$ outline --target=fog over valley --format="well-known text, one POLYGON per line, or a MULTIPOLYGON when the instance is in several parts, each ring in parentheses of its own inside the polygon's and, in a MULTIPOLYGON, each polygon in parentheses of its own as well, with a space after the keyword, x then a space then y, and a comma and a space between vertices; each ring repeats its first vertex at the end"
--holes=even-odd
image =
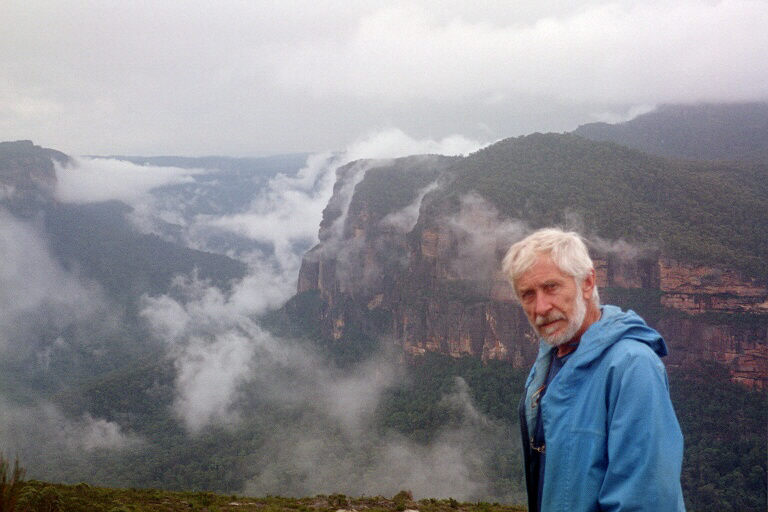
MULTIPOLYGON (((247 263, 247 272, 223 290, 195 273, 175 276, 166 294, 144 293, 128 305, 112 297, 76 265, 63 265, 52 252, 40 222, 3 213, 2 346, 7 361, 18 360, 8 381, 14 384, 0 424, 4 449, 20 454, 32 476, 56 480, 95 478, 99 482, 127 485, 131 480, 119 477, 128 467, 107 470, 89 467, 104 455, 128 462, 152 457, 162 440, 142 432, 141 421, 115 403, 71 406, 61 394, 88 392, 90 372, 104 372, 103 363, 126 372, 114 357, 129 351, 144 365, 138 346, 160 358, 167 374, 146 373, 146 381, 134 382, 143 400, 158 400, 151 405, 182 429, 178 435, 196 441, 219 431, 235 437, 253 430, 264 436, 240 467, 227 468, 228 479, 213 486, 240 484, 234 491, 299 495, 336 492, 392 494, 405 487, 422 496, 470 497, 486 493, 487 482, 475 475, 495 445, 506 444, 502 426, 477 412, 462 380, 440 398, 457 413, 457 423, 445 426, 429 444, 416 443, 393 431, 378 431, 373 419, 383 390, 410 379, 386 345, 360 363, 341 368, 329 363, 316 348, 272 333, 260 324, 262 315, 283 305, 295 292, 301 258, 316 242, 323 209, 331 197, 336 168, 364 156, 387 159, 414 153, 470 153, 482 144, 455 136, 441 141, 411 139, 400 131, 388 131, 363 140, 341 152, 310 155, 303 166, 265 174, 210 169, 140 165, 122 159, 79 157, 56 167, 56 198, 65 205, 120 201, 132 208, 124 215, 133 229, 202 251, 218 252, 247 263), (247 200, 227 204, 215 203, 217 186, 239 182, 253 189, 247 200), (133 339, 130 334, 140 331, 145 338, 133 339), (23 393, 27 398, 17 402, 14 395, 23 393), (56 465, 45 462, 53 455, 56 465)), ((342 203, 351 199, 351 188, 340 195, 342 203)), ((356 170, 361 180, 367 165, 363 161, 356 170)), ((91 380, 97 388, 110 383, 108 371, 105 382, 91 380)))

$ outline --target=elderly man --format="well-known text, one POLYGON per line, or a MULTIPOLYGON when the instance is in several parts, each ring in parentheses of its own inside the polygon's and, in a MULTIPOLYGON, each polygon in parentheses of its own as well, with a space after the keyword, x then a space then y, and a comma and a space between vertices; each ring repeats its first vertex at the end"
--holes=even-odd
POLYGON ((539 354, 528 377, 520 411, 529 511, 646 511, 663 512, 684 510, 680 479, 683 439, 669 396, 667 376, 660 358, 668 352, 661 336, 632 311, 624 312, 614 306, 600 306, 593 263, 579 234, 554 229, 543 229, 512 245, 505 257, 502 266, 531 325, 541 339, 539 354))

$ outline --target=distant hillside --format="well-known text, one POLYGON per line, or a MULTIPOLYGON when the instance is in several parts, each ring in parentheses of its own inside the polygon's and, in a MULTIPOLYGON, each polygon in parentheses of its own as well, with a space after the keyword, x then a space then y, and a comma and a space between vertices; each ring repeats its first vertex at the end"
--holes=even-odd
POLYGON ((652 112, 640 116, 630 121, 616 124, 592 123, 580 126, 572 133, 593 140, 614 142, 650 153, 664 156, 706 160, 749 160, 768 161, 768 151, 765 146, 768 139, 768 103, 738 103, 726 104, 665 105, 652 112))
POLYGON ((26 216, 32 215, 44 204, 51 200, 56 181, 54 161, 64 164, 69 161, 69 157, 61 152, 36 146, 30 141, 22 140, 9 142, 0 142, 0 206, 4 206, 17 215, 26 216))
POLYGON ((507 217, 524 220, 535 227, 566 223, 566 213, 575 214, 583 221, 587 233, 614 240, 622 239, 657 246, 667 255, 695 263, 724 264, 764 278, 768 277, 768 214, 768 169, 761 167, 670 161, 610 143, 588 141, 572 135, 535 134, 530 136, 504 140, 467 157, 457 169, 457 177, 446 193, 447 198, 456 197, 474 190, 490 201, 507 217))
POLYGON ((158 294, 167 292, 174 276, 178 274, 190 275, 196 270, 200 278, 210 280, 222 289, 228 289, 230 281, 244 277, 247 268, 244 263, 224 256, 195 250, 171 243, 156 236, 137 232, 124 217, 131 209, 119 202, 80 204, 57 204, 47 207, 45 219, 45 225, 51 249, 61 260, 67 268, 77 268, 89 277, 97 281, 115 296, 124 297, 137 297, 143 293, 158 294))
POLYGON ((65 154, 59 151, 38 146, 29 140, 21 140, 17 141, 10 141, 0 142, 0 160, 5 166, 5 161, 13 159, 38 159, 42 157, 48 160, 52 159, 62 163, 69 161, 69 157, 65 154))
POLYGON ((292 154, 275 155, 263 157, 247 157, 239 158, 219 156, 192 157, 170 156, 118 156, 96 157, 97 158, 110 158, 127 161, 141 165, 171 166, 185 168, 193 168, 216 169, 227 171, 245 171, 252 174, 273 175, 279 172, 283 172, 287 169, 301 168, 309 155, 308 153, 290 153, 292 154))
POLYGON ((118 201, 79 204, 59 202, 55 197, 57 182, 55 163, 66 164, 72 160, 61 152, 37 146, 30 141, 0 142, 0 212, 7 221, 0 244, 0 266, 0 301, 5 308, 0 318, 0 350, 4 349, 0 363, 3 393, 0 397, 33 395, 44 390, 54 390, 67 383, 129 364, 145 350, 155 350, 154 343, 138 316, 140 297, 145 294, 156 295, 169 293, 173 277, 195 275, 224 290, 247 273, 247 264, 223 255, 191 249, 150 234, 140 233, 127 217, 131 207, 118 201), (62 299, 56 298, 55 282, 46 287, 18 276, 17 266, 26 264, 30 273, 45 275, 45 262, 50 257, 52 267, 70 283, 83 283, 93 296, 78 288, 76 296, 62 299), (83 320, 74 312, 78 306, 91 305, 92 301, 99 301, 103 324, 90 318, 83 320), (74 301, 73 310, 67 309, 67 301, 74 301))
MULTIPOLYGON (((63 164, 71 160, 64 153, 34 145, 31 141, 0 142, 0 204, 16 215, 26 217, 41 213, 53 253, 60 258, 65 267, 73 268, 96 280, 111 292, 119 296, 137 296, 143 293, 161 293, 166 291, 173 276, 177 274, 189 274, 196 268, 201 278, 208 279, 222 288, 227 288, 231 280, 243 277, 246 271, 246 264, 221 255, 194 250, 161 239, 157 236, 139 233, 124 216, 131 210, 128 206, 118 202, 83 204, 66 204, 55 201, 53 192, 57 182, 54 161, 63 164)), ((249 159, 247 165, 257 165, 259 161, 265 169, 272 173, 276 172, 274 166, 285 157, 296 165, 300 160, 299 156, 277 157, 271 165, 259 159, 249 159)), ((211 158, 221 165, 246 165, 238 159, 211 158)), ((180 165, 186 159, 168 158, 180 165)), ((203 159, 191 159, 187 163, 202 163, 203 159)))

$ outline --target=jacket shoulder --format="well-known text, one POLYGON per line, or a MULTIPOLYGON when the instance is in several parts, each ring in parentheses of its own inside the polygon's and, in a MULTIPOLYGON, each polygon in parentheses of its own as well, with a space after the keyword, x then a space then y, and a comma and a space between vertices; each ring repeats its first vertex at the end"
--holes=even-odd
POLYGON ((631 339, 623 339, 616 342, 605 354, 603 367, 607 378, 606 384, 609 397, 619 392, 628 393, 632 395, 647 395, 655 389, 659 393, 668 394, 668 381, 666 369, 661 359, 652 348, 645 344, 631 339))
POLYGON ((618 340, 610 347, 605 352, 603 356, 604 362, 610 367, 616 369, 626 369, 632 367, 641 367, 665 374, 666 372, 664 365, 661 359, 654 349, 646 344, 630 338, 623 338, 618 340))

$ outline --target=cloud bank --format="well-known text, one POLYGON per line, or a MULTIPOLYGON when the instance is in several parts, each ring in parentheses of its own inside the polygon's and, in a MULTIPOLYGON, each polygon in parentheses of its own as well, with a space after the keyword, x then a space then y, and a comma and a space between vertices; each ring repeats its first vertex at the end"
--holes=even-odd
POLYGON ((704 101, 768 101, 768 72, 762 63, 768 51, 768 4, 760 0, 590 1, 570 4, 556 1, 484 2, 422 0, 417 2, 370 0, 334 5, 299 0, 253 4, 235 1, 186 3, 173 1, 149 10, 140 4, 98 5, 82 0, 35 5, 19 0, 6 0, 0 12, 7 25, 0 38, 0 102, 0 141, 25 138, 75 154, 210 154, 217 152, 233 155, 338 149, 361 133, 398 126, 419 137, 439 139, 453 133, 496 139, 538 131, 565 131, 592 120, 620 119, 660 103, 704 101))
POLYGON ((765 98, 766 91, 760 80, 764 73, 754 65, 755 50, 768 48, 768 36, 757 32, 768 19, 768 10, 762 1, 685 2, 591 2, 577 11, 542 16, 531 23, 510 23, 466 20, 462 15, 445 21, 422 5, 407 6, 402 4, 376 10, 361 19, 347 37, 302 45, 280 56, 283 83, 287 86, 299 86, 316 94, 361 95, 374 98, 402 98, 416 97, 455 100, 474 95, 486 95, 489 102, 503 102, 503 95, 538 95, 585 102, 640 102, 714 100, 722 97, 744 100, 765 98))

